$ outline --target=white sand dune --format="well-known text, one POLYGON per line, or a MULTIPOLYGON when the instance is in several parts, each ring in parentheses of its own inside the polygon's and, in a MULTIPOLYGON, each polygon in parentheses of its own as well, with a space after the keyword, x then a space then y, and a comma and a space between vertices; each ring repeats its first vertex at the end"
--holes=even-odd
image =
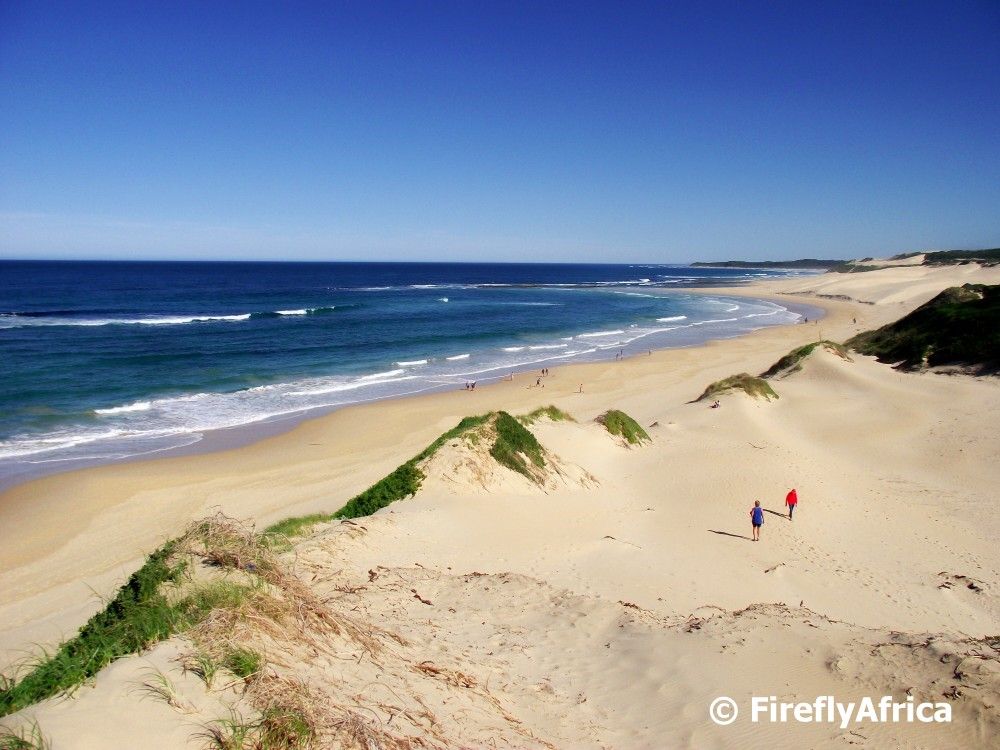
MULTIPOLYGON (((572 415, 577 422, 540 421, 531 428, 563 473, 537 484, 485 460, 482 453, 457 440, 432 459, 421 492, 353 525, 331 523, 300 542, 286 561, 330 608, 396 634, 379 653, 367 653, 347 637, 326 636, 304 652, 295 644, 261 641, 280 675, 301 677, 332 706, 352 706, 382 728, 432 747, 660 748, 665 747, 994 747, 1000 726, 1000 666, 995 635, 1000 632, 1000 518, 998 511, 1000 388, 996 379, 902 373, 862 356, 850 362, 818 348, 797 372, 771 382, 780 398, 766 403, 736 392, 722 397, 720 410, 692 400, 711 382, 740 371, 761 372, 793 347, 822 337, 836 340, 898 318, 947 286, 973 281, 1000 284, 1000 269, 918 267, 790 280, 726 293, 806 299, 829 310, 823 321, 625 361, 559 368, 546 381, 544 398, 572 415), (955 715, 952 724, 829 725, 751 723, 745 714, 727 728, 709 722, 708 706, 716 696, 730 695, 745 708, 752 694, 807 701, 826 694, 847 701, 890 694, 904 701, 909 690, 919 700, 948 701, 955 715), (607 408, 621 408, 647 427, 653 443, 628 449, 592 420, 607 408), (749 508, 758 499, 767 510, 760 544, 749 542, 749 508), (784 517, 783 496, 794 485, 801 500, 794 522, 784 517)), ((265 523, 290 515, 334 508, 425 446, 464 415, 503 408, 517 415, 544 404, 525 378, 483 389, 363 406, 309 422, 284 435, 224 453, 105 467, 42 480, 8 491, 0 501, 0 642, 7 664, 28 645, 69 635, 97 606, 86 585, 109 594, 145 552, 214 506, 265 523)), ((188 646, 175 638, 150 653, 118 662, 70 700, 47 701, 6 721, 36 718, 55 748, 198 747, 197 726, 246 705, 234 690, 209 692, 174 659, 188 646), (136 691, 152 662, 177 686, 181 710, 136 691)))

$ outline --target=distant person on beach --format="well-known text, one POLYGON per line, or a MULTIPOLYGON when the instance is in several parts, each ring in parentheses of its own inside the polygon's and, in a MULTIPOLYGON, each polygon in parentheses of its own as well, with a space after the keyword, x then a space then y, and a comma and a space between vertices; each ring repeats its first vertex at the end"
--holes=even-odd
POLYGON ((717 399, 709 408, 715 409, 720 408, 721 404, 717 399))
POLYGON ((583 393, 583 386, 582 382, 579 386, 578 391, 578 393, 583 393))
POLYGON ((788 516, 789 520, 792 520, 794 510, 798 501, 796 488, 792 488, 788 493, 786 497, 785 504, 788 509, 788 516))
POLYGON ((763 510, 760 505, 760 501, 755 501, 754 507, 750 510, 750 515, 752 526, 753 541, 759 541, 760 533, 760 529, 764 521, 763 514, 763 510))

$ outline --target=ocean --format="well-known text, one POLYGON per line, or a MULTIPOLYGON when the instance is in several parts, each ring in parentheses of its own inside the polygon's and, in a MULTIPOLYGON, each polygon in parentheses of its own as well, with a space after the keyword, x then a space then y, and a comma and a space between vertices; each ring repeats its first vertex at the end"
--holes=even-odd
POLYGON ((487 383, 517 372, 700 343, 708 339, 729 338, 763 326, 796 323, 802 312, 770 302, 668 291, 675 287, 718 286, 805 272, 695 268, 669 265, 125 262, 0 261, 0 484, 82 465, 159 453, 197 443, 212 431, 292 418, 369 400, 487 383))

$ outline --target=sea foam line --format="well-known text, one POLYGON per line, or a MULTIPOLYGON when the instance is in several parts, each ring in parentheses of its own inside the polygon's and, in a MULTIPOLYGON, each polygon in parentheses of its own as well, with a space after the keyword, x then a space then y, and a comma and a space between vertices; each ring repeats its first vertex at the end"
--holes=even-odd
POLYGON ((93 327, 115 325, 167 326, 211 322, 242 322, 257 318, 265 318, 275 316, 298 316, 311 315, 333 311, 335 306, 233 314, 167 315, 132 318, 77 318, 62 316, 47 317, 43 314, 22 315, 17 313, 7 314, 0 314, 0 328, 43 327, 93 327))
POLYGON ((623 334, 625 331, 622 329, 617 329, 615 330, 604 331, 594 332, 590 332, 577 335, 577 338, 586 338, 606 336, 623 334))
POLYGON ((109 415, 132 412, 149 411, 152 407, 152 401, 140 401, 131 404, 94 410, 94 414, 109 415))

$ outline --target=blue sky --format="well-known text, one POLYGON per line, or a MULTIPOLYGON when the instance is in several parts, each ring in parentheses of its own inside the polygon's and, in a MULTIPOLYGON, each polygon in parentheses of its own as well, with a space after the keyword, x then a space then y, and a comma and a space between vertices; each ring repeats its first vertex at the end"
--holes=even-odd
POLYGON ((511 3, 0 2, 0 257, 321 259, 666 262, 733 258, 854 257, 916 249, 997 246, 1000 234, 1000 2, 983 2, 511 3))

